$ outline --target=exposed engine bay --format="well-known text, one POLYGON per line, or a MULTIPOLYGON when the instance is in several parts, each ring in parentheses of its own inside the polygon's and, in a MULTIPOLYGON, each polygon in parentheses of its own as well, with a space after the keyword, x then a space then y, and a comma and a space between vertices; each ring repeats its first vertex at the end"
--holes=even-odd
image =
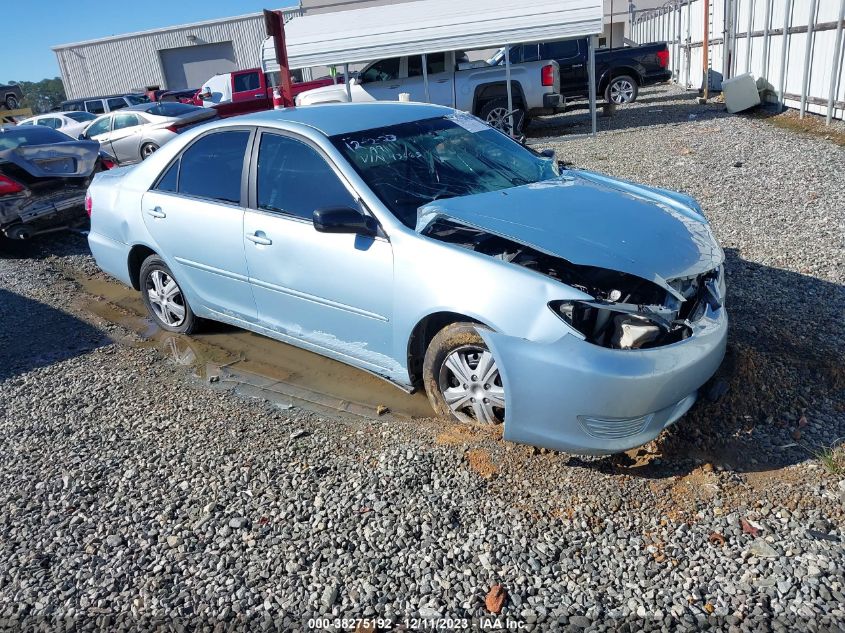
POLYGON ((722 304, 717 290, 719 270, 713 270, 695 277, 669 281, 673 293, 653 282, 636 276, 608 269, 574 264, 562 258, 551 256, 508 239, 443 219, 438 219, 425 229, 424 235, 537 271, 591 296, 592 300, 554 301, 548 305, 558 316, 583 335, 588 342, 613 349, 641 349, 665 346, 688 338, 692 333, 692 325, 703 316, 708 304, 715 309, 722 304))

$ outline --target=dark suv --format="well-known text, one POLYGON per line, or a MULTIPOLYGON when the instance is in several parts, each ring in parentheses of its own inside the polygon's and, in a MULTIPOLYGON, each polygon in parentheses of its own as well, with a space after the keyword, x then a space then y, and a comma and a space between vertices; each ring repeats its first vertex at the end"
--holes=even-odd
POLYGON ((127 107, 149 102, 150 100, 146 95, 138 93, 132 93, 130 94, 83 98, 64 101, 60 104, 60 111, 86 111, 93 114, 98 115, 127 107))

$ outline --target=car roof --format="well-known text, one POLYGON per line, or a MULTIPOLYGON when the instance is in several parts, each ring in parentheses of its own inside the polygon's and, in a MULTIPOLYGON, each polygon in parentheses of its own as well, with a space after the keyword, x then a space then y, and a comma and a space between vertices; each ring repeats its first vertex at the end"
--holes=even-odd
POLYGON ((271 125, 277 122, 299 123, 316 129, 328 136, 383 127, 454 114, 455 110, 447 107, 420 103, 374 102, 372 103, 338 103, 314 105, 265 111, 240 116, 229 121, 257 125, 271 125))
POLYGON ((80 97, 81 98, 68 99, 61 102, 62 104, 73 103, 82 101, 102 99, 117 98, 129 96, 145 96, 145 93, 119 93, 121 94, 116 94, 100 96, 80 97))

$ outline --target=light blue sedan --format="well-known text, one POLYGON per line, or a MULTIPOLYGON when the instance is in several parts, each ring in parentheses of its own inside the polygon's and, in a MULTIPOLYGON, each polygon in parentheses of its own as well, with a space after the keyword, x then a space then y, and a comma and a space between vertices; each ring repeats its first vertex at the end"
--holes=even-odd
POLYGON ((140 165, 100 173, 89 189, 90 247, 101 269, 139 290, 152 318, 165 330, 189 334, 204 318, 222 321, 331 357, 377 375, 408 391, 423 386, 438 415, 472 423, 503 424, 505 439, 573 452, 599 454, 626 450, 650 441, 687 411, 724 356, 727 329, 722 252, 696 202, 684 195, 560 167, 553 157, 535 153, 473 117, 447 108, 420 104, 372 103, 324 105, 265 112, 202 125, 169 143, 140 165))

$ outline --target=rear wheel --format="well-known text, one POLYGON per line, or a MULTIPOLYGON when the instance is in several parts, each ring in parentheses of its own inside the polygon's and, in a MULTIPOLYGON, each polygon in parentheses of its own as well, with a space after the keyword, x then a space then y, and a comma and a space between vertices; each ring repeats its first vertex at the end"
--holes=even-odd
POLYGON ((142 299, 149 313, 158 326, 167 331, 189 334, 196 328, 198 321, 191 308, 181 288, 167 265, 156 255, 151 255, 143 261, 140 272, 140 284, 142 299))
POLYGON ((634 102, 638 94, 638 85, 635 79, 626 75, 622 75, 611 79, 605 91, 605 99, 608 103, 623 104, 634 102))
POLYGON ((160 148, 157 144, 150 142, 145 144, 141 146, 140 155, 141 153, 141 159, 144 160, 150 156, 160 148))
POLYGON ((19 105, 18 99, 13 95, 8 95, 5 100, 5 105, 8 110, 14 110, 18 109, 19 105))
POLYGON ((505 394, 501 376, 495 360, 478 332, 479 325, 464 322, 448 325, 433 338, 426 352, 423 367, 423 380, 429 400, 438 416, 455 419, 464 423, 500 424, 504 422, 505 410, 505 394))
MULTIPOLYGON (((484 104, 480 110, 479 117, 493 127, 508 133, 510 132, 510 121, 508 103, 508 99, 503 97, 490 100, 484 104)), ((513 121, 514 133, 519 134, 522 130, 525 124, 527 118, 527 114, 523 106, 519 102, 514 102, 513 121)))

